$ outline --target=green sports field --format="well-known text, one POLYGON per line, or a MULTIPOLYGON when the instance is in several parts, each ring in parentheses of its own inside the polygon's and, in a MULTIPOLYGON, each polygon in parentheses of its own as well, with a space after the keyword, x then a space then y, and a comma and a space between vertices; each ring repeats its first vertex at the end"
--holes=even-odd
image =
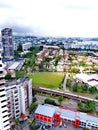
POLYGON ((32 78, 33 87, 34 86, 44 87, 52 89, 57 89, 62 82, 62 81, 64 77, 64 73, 59 73, 55 72, 57 73, 54 72, 52 73, 34 73, 29 75, 29 78, 32 78))

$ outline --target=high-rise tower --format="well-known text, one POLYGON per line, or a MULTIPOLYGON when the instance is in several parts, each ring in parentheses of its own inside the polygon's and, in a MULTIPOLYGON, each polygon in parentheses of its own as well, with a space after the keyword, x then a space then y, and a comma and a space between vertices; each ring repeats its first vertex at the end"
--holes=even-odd
POLYGON ((14 58, 14 46, 12 40, 12 29, 8 28, 6 28, 1 31, 2 37, 3 53, 3 57, 6 58, 14 58))
POLYGON ((2 61, 1 52, 1 48, 0 50, 0 130, 10 130, 10 126, 8 114, 7 102, 6 91, 5 93, 5 88, 4 84, 5 84, 4 76, 2 66, 2 61))

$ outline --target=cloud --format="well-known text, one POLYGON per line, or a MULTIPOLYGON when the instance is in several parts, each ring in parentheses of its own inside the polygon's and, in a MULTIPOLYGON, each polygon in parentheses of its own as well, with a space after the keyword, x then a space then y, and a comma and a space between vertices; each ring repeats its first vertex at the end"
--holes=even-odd
POLYGON ((0 26, 1 28, 10 27, 16 32, 19 33, 33 33, 34 35, 53 36, 86 36, 84 37, 91 36, 98 36, 98 30, 97 26, 98 22, 98 0, 0 0, 0 26))

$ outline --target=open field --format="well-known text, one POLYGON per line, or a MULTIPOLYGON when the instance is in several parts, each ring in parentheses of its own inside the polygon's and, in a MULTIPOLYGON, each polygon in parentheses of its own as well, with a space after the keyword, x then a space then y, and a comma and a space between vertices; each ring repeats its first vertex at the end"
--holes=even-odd
POLYGON ((62 82, 62 81, 64 77, 64 73, 60 73, 56 72, 58 73, 54 72, 49 73, 51 72, 47 73, 34 73, 29 75, 29 78, 32 78, 33 86, 37 86, 44 87, 52 89, 57 89, 62 82))

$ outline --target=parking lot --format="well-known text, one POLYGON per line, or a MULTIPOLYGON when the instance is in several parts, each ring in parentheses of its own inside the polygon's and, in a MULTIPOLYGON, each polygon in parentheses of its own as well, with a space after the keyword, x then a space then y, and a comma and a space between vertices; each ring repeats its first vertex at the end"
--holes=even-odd
POLYGON ((67 128, 62 127, 64 126, 60 127, 58 126, 51 129, 52 130, 82 130, 82 128, 74 128, 73 125, 69 124, 68 123, 67 128))

